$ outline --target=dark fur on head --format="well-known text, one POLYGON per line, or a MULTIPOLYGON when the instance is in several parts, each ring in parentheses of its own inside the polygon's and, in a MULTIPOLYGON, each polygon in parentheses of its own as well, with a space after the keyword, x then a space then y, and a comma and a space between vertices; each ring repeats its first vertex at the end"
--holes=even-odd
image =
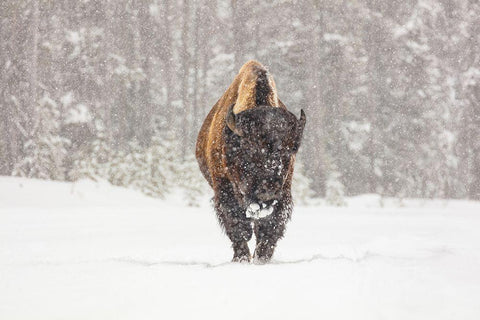
POLYGON ((268 203, 274 200, 281 200, 285 182, 288 177, 288 172, 293 155, 297 152, 302 137, 303 125, 293 114, 284 109, 267 106, 262 106, 244 111, 236 115, 232 113, 233 105, 228 115, 230 123, 225 129, 225 150, 228 169, 232 176, 237 177, 233 183, 237 198, 247 205, 251 203, 268 203))

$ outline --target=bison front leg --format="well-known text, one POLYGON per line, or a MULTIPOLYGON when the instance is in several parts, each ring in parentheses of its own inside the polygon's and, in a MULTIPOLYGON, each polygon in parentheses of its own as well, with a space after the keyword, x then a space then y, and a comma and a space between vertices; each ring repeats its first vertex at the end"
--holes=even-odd
POLYGON ((253 231, 250 220, 246 217, 244 209, 239 205, 234 196, 232 187, 229 182, 223 182, 220 189, 215 198, 215 205, 218 218, 226 233, 232 243, 234 254, 232 261, 237 262, 249 262, 251 259, 248 243, 252 236, 253 231))
POLYGON ((254 229, 256 238, 256 247, 253 258, 255 263, 260 264, 266 263, 270 261, 274 253, 278 240, 283 237, 286 225, 288 219, 287 212, 285 212, 278 207, 270 216, 255 221, 255 225, 254 229))

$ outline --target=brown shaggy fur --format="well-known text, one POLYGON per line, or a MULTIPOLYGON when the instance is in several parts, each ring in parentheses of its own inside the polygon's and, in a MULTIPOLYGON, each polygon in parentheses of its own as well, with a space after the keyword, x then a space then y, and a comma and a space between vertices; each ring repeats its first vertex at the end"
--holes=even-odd
POLYGON ((251 60, 242 67, 230 86, 214 106, 204 121, 197 139, 196 156, 202 173, 215 192, 215 209, 221 225, 232 242, 234 253, 233 261, 250 261, 251 258, 247 242, 255 231, 257 242, 254 258, 257 262, 264 263, 271 259, 277 242, 283 235, 286 223, 290 217, 292 205, 290 190, 295 156, 301 141, 306 118, 304 112, 299 120, 290 113, 278 98, 275 84, 265 67, 258 62, 251 60), (268 216, 256 220, 246 216, 246 210, 252 202, 271 206, 273 212, 268 216), (250 130, 248 137, 243 137, 244 131, 236 131, 236 121, 240 127, 246 123, 245 130, 250 130), (276 149, 272 149, 268 154, 264 151, 274 145, 276 149), (263 156, 255 156, 262 149, 263 156), (227 122, 227 113, 229 119, 238 119, 227 122))

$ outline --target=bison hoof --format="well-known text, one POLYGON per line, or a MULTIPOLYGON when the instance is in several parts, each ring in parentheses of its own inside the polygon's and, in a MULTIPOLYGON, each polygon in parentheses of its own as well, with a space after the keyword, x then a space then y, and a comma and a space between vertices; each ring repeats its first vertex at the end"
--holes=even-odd
POLYGON ((271 258, 267 257, 260 257, 254 256, 253 261, 254 264, 261 265, 266 264, 270 262, 271 258))
POLYGON ((256 264, 264 264, 269 263, 273 255, 275 247, 274 245, 270 245, 266 240, 266 242, 262 242, 258 243, 257 244, 253 257, 253 262, 256 264))
POLYGON ((251 259, 251 258, 252 257, 244 255, 246 256, 234 257, 233 256, 232 262, 239 263, 250 263, 251 259))

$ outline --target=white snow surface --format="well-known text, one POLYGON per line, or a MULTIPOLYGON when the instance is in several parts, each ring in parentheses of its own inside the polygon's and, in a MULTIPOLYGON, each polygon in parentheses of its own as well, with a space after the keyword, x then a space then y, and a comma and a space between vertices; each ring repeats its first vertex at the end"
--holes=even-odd
POLYGON ((266 265, 238 264, 230 262, 232 254, 228 240, 219 227, 209 201, 198 208, 185 207, 178 201, 152 199, 134 191, 111 186, 103 182, 82 181, 75 184, 0 177, 0 319, 297 319, 480 319, 480 203, 464 201, 427 201, 405 200, 399 208, 395 201, 385 202, 382 209, 376 196, 370 195, 348 199, 349 206, 340 208, 321 206, 295 208, 285 238, 280 241, 273 261, 266 265))

